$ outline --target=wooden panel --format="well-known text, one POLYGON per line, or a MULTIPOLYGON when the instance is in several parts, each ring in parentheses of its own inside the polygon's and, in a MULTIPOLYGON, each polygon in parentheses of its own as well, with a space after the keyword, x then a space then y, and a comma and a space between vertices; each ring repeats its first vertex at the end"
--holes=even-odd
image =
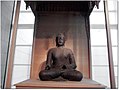
POLYGON ((84 77, 89 78, 89 74, 90 68, 89 69, 88 46, 86 31, 85 22, 85 17, 83 16, 79 13, 60 13, 62 12, 58 13, 57 12, 55 13, 41 13, 36 17, 35 26, 36 31, 35 32, 33 53, 32 64, 31 75, 31 79, 37 79, 39 78, 38 75, 41 69, 42 65, 42 64, 46 59, 47 53, 50 48, 56 47, 55 44, 55 39, 56 35, 60 32, 64 33, 66 37, 66 41, 65 46, 67 48, 73 49, 72 50, 74 53, 77 66, 77 70, 81 71, 83 73, 84 77))
POLYGON ((15 85, 17 89, 21 89, 19 88, 23 89, 28 88, 32 89, 39 88, 78 88, 82 89, 80 88, 87 89, 93 89, 91 88, 97 89, 101 89, 102 88, 103 89, 107 87, 105 86, 100 84, 92 80, 88 79, 84 79, 80 82, 76 81, 47 81, 33 80, 27 80, 23 82, 19 83, 15 85))

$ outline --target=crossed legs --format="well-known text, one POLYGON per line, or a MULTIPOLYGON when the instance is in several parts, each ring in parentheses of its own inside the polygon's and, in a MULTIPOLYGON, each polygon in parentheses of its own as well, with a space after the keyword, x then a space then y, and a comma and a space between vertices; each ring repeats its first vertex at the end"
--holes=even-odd
POLYGON ((82 73, 76 70, 65 70, 61 71, 61 70, 52 69, 50 70, 42 70, 39 74, 40 79, 46 81, 48 81, 59 77, 60 76, 64 78, 65 79, 72 81, 81 81, 83 77, 82 73))

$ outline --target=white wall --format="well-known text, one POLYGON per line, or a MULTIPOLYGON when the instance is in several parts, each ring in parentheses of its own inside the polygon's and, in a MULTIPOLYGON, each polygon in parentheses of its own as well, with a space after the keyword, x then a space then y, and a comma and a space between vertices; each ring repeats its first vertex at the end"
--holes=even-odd
MULTIPOLYGON (((110 85, 109 70, 108 58, 107 45, 106 31, 105 26, 105 20, 104 13, 103 0, 101 0, 100 4, 99 5, 99 9, 94 8, 94 9, 90 17, 91 35, 91 44, 92 60, 92 76, 93 80, 94 80, 103 84, 110 88, 110 85)), ((110 25, 111 32, 112 46, 113 54, 114 70, 115 74, 116 88, 117 86, 117 77, 118 79, 117 72, 117 1, 115 0, 107 0, 108 2, 109 15, 110 25)))
POLYGON ((11 31, 10 27, 11 27, 12 14, 13 8, 13 3, 15 2, 11 1, 1 1, 1 37, 2 35, 1 40, 1 52, 2 50, 1 57, 1 80, 3 85, 3 81, 5 76, 7 61, 7 54, 9 46, 10 31, 11 31))
POLYGON ((16 38, 15 51, 14 57, 13 70, 12 75, 11 88, 15 88, 14 84, 15 84, 30 78, 30 74, 31 58, 32 48, 33 34, 34 28, 33 26, 34 22, 34 18, 35 18, 32 12, 31 13, 31 9, 26 10, 25 5, 25 4, 24 0, 21 1, 20 11, 18 23, 17 34, 16 38))

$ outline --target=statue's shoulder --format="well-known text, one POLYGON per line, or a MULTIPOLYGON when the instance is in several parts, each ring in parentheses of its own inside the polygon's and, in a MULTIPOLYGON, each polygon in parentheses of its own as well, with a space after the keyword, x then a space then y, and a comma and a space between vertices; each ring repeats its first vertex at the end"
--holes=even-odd
POLYGON ((56 48, 50 48, 48 52, 52 52, 56 50, 56 48))
POLYGON ((73 53, 71 49, 67 48, 65 48, 67 52, 68 51, 69 53, 73 53))

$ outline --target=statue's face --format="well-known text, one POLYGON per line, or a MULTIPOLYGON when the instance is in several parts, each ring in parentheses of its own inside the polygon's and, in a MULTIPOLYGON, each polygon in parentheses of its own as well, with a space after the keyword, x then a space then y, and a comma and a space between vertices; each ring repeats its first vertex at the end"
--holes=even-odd
POLYGON ((57 37, 56 42, 58 47, 59 46, 64 46, 65 40, 65 38, 63 34, 59 34, 57 37))

